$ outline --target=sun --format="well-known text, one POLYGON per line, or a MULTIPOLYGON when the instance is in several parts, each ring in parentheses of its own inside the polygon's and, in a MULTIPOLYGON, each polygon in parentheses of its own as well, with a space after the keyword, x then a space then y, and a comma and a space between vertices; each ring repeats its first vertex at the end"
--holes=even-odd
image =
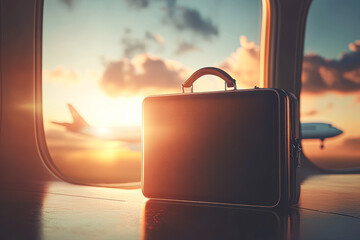
POLYGON ((124 97, 118 99, 98 98, 96 102, 90 107, 83 111, 83 117, 88 120, 88 122, 95 126, 101 126, 98 131, 106 132, 106 127, 115 126, 128 126, 141 125, 142 109, 142 102, 144 97, 132 97, 130 98, 124 97))

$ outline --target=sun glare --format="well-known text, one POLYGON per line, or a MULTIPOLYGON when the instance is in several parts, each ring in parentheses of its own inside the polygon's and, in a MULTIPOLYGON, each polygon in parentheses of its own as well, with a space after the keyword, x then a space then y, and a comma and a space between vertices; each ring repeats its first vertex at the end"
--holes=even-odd
POLYGON ((99 129, 98 127, 98 132, 101 134, 106 134, 108 131, 109 130, 105 127, 100 127, 99 129))
MULTIPOLYGON (((116 101, 109 101, 106 99, 97 102, 94 107, 87 109, 89 110, 88 117, 90 122, 93 121, 96 126, 102 126, 100 129, 101 133, 106 133, 106 127, 109 126, 135 125, 141 125, 141 119, 142 103, 143 97, 135 97, 131 98, 122 98, 116 101)), ((84 115, 86 114, 84 111, 84 115)))

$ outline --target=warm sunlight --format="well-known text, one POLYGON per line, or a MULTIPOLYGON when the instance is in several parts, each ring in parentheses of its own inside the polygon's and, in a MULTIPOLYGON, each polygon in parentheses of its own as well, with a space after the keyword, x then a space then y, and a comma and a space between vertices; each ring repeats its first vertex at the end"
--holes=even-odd
MULTIPOLYGON (((133 179, 140 176, 142 103, 145 96, 181 92, 181 85, 192 72, 206 66, 215 66, 224 70, 237 80, 238 89, 247 89, 260 85, 259 73, 260 59, 261 1, 223 1, 220 5, 216 2, 184 1, 175 1, 172 6, 169 1, 155 1, 145 5, 138 1, 109 1, 105 4, 100 1, 79 1, 70 9, 60 1, 45 1, 44 10, 43 49, 43 105, 44 123, 48 148, 55 164, 79 178, 89 179, 86 172, 99 182, 103 175, 107 182, 122 178, 117 173, 133 167, 127 176, 133 179), (229 21, 238 23, 229 25, 229 21)), ((349 163, 359 163, 360 152, 355 149, 359 141, 360 129, 356 120, 360 118, 360 108, 359 94, 356 88, 358 81, 358 63, 349 63, 360 54, 360 45, 357 36, 341 39, 330 31, 326 35, 316 36, 305 43, 303 66, 301 105, 301 123, 328 123, 343 131, 341 135, 325 139, 324 149, 320 149, 320 139, 307 139, 303 141, 304 151, 311 160, 327 163, 330 158, 332 162, 349 163), (327 39, 336 40, 336 46, 330 46, 327 39)), ((195 83, 193 91, 224 91, 224 83, 217 78, 205 76, 195 83)), ((313 32, 316 22, 307 27, 313 32)), ((307 38, 312 34, 306 34, 307 38)))
MULTIPOLYGON (((98 98, 98 102, 94 104, 92 108, 89 107, 83 110, 86 111, 90 111, 87 113, 84 112, 84 116, 87 114, 90 122, 94 122, 94 125, 106 127, 109 126, 137 125, 141 125, 141 113, 142 103, 143 97, 133 97, 131 98, 122 98, 116 101, 112 100, 112 101, 105 98, 98 98)), ((105 131, 102 128, 101 131, 105 131)))

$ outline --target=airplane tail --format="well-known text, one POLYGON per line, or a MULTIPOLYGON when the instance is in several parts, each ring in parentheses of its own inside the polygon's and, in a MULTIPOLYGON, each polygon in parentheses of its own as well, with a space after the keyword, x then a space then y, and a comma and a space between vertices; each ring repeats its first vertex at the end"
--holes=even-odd
POLYGON ((68 104, 68 107, 73 119, 73 125, 75 125, 79 127, 79 128, 90 127, 90 126, 84 119, 71 104, 68 104))
POLYGON ((68 107, 73 119, 73 122, 71 123, 66 123, 56 122, 52 121, 51 123, 56 124, 61 126, 65 126, 69 131, 79 131, 79 130, 90 126, 84 119, 71 104, 68 104, 68 107))

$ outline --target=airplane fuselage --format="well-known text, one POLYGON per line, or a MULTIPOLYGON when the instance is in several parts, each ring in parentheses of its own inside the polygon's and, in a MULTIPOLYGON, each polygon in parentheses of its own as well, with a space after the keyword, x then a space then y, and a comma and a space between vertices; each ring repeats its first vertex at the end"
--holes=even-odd
POLYGON ((139 126, 129 126, 125 127, 86 127, 74 132, 79 133, 85 135, 90 136, 104 140, 111 141, 121 141, 131 143, 141 142, 141 127, 139 126))
POLYGON ((332 126, 331 124, 323 123, 302 123, 301 126, 301 131, 302 139, 318 139, 323 140, 327 138, 334 137, 340 135, 343 131, 337 128, 332 126))

